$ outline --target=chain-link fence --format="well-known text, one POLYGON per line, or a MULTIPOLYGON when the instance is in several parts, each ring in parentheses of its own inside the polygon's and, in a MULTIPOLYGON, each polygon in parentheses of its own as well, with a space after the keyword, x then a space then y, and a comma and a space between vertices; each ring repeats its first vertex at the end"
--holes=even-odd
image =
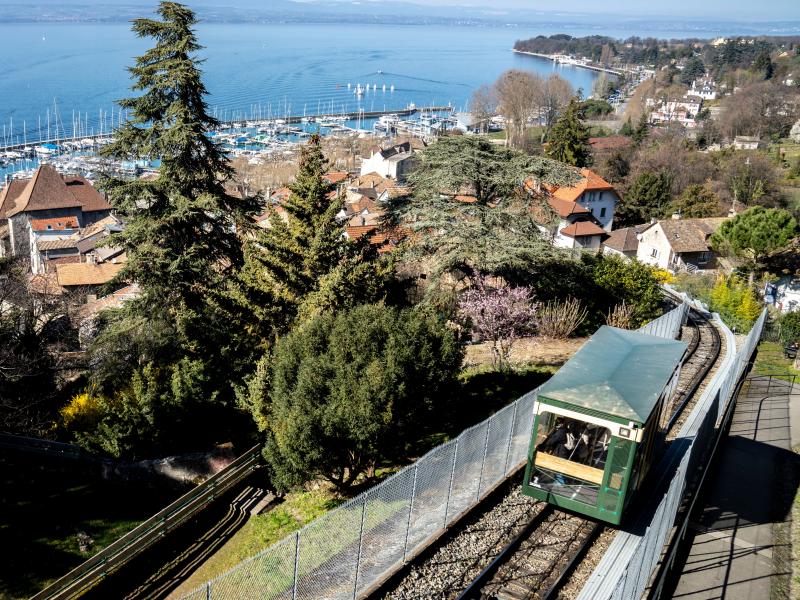
MULTIPOLYGON (((723 327, 727 344, 726 354, 720 367, 671 445, 661 465, 662 480, 652 487, 654 493, 638 502, 643 514, 624 531, 619 531, 579 595, 579 600, 630 600, 642 598, 652 575, 662 558, 662 552, 687 490, 697 489, 697 480, 705 474, 701 466, 707 463, 718 442, 720 433, 725 428, 724 417, 730 417, 732 411, 728 410, 738 383, 749 363, 761 336, 766 316, 764 311, 737 352, 733 335, 717 318, 716 323, 723 327)), ((661 582, 656 580, 654 596, 658 597, 661 582)), ((663 562, 670 562, 671 557, 666 557, 663 562)))
POLYGON ((468 510, 519 467, 526 458, 536 393, 535 389, 503 409, 487 420, 465 431, 456 439, 435 448, 416 462, 364 493, 316 520, 295 534, 242 563, 230 571, 189 594, 184 598, 314 600, 321 598, 353 598, 373 586, 427 543, 430 539, 468 510))
MULTIPOLYGON (((436 535, 473 507, 526 461, 537 389, 533 390, 481 423, 464 431, 459 437, 432 450, 416 462, 364 493, 316 520, 288 538, 256 555, 184 597, 193 599, 244 599, 281 600, 352 599, 373 587, 425 546, 436 535)), ((645 333, 675 338, 685 318, 687 308, 683 305, 643 328, 645 333)))

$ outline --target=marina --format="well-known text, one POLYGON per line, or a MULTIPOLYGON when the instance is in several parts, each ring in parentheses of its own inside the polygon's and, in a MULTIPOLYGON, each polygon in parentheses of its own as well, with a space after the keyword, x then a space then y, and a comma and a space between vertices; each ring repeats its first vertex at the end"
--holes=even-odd
MULTIPOLYGON (((303 115, 286 115, 281 118, 222 121, 218 128, 206 134, 220 144, 231 158, 244 157, 254 164, 294 153, 297 143, 314 134, 326 136, 365 136, 372 135, 387 137, 402 134, 428 139, 456 126, 454 108, 450 106, 432 106, 418 107, 411 105, 394 111, 366 111, 303 115)), ((29 144, 26 140, 0 147, 0 178, 27 178, 41 163, 49 163, 62 172, 79 173, 90 179, 109 172, 132 176, 158 171, 158 161, 119 161, 99 156, 101 148, 113 141, 113 131, 87 135, 77 128, 71 137, 56 137, 29 144)))

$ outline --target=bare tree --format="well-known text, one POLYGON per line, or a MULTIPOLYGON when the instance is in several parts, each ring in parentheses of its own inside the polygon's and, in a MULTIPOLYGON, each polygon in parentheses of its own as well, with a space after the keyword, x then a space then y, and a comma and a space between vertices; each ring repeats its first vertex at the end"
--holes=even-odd
POLYGON ((725 98, 722 104, 723 112, 720 119, 720 128, 723 134, 731 140, 738 135, 745 135, 758 137, 769 136, 785 136, 800 114, 800 102, 797 95, 788 87, 769 81, 746 86, 736 93, 725 98))
POLYGON ((571 84, 557 74, 553 73, 543 83, 538 101, 545 128, 543 138, 549 133, 555 123, 561 115, 573 96, 574 92, 571 84))
POLYGON ((487 85, 482 85, 473 92, 470 102, 470 109, 481 132, 484 133, 488 130, 488 121, 497 113, 497 98, 494 89, 487 85))
POLYGON ((510 146, 521 148, 525 146, 525 131, 530 122, 539 116, 540 102, 545 84, 544 80, 539 76, 533 73, 517 70, 509 70, 502 74, 496 82, 494 88, 497 96, 498 112, 506 119, 507 137, 510 146))

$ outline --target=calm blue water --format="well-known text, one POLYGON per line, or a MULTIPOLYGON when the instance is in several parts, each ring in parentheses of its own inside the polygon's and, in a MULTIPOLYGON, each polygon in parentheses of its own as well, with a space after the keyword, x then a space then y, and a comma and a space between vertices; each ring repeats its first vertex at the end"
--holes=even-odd
MULTIPOLYGON (((484 83, 490 83, 508 68, 522 68, 546 74, 556 70, 576 87, 589 91, 596 74, 588 70, 554 66, 550 61, 516 55, 509 51, 516 39, 539 33, 500 28, 474 28, 434 26, 317 24, 301 25, 208 25, 198 27, 198 35, 203 46, 205 81, 210 93, 209 105, 219 118, 249 118, 257 116, 343 111, 400 109, 412 102, 419 106, 434 104, 465 107, 473 90, 484 83), (359 101, 346 84, 377 85, 377 91, 364 94, 359 101)), ((24 121, 28 141, 36 139, 41 118, 42 136, 46 138, 48 110, 51 136, 55 136, 57 110, 59 131, 71 135, 74 122, 88 120, 88 133, 100 131, 102 112, 105 130, 110 126, 115 100, 130 95, 130 81, 126 69, 151 41, 137 39, 126 24, 17 24, 0 26, 4 62, 0 77, 0 125, 5 126, 5 141, 9 141, 13 119, 13 141, 22 141, 24 121)))

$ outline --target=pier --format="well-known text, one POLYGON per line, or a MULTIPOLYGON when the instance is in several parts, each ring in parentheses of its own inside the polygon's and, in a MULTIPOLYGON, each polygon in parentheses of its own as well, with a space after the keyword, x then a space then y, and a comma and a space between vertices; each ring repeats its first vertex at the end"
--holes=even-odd
MULTIPOLYGON (((265 126, 279 122, 286 124, 294 124, 306 122, 319 122, 332 119, 340 119, 344 118, 349 121, 379 118, 383 116, 394 115, 401 117, 408 117, 416 114, 454 112, 456 107, 450 106, 413 106, 397 110, 341 112, 332 112, 310 115, 290 115, 268 119, 239 119, 220 122, 220 130, 265 126)), ((70 137, 61 136, 49 139, 30 140, 26 142, 0 146, 0 152, 31 151, 36 147, 46 144, 54 144, 59 146, 63 144, 79 142, 85 140, 92 140, 95 145, 100 145, 103 141, 113 137, 114 131, 99 134, 77 135, 70 137)))

